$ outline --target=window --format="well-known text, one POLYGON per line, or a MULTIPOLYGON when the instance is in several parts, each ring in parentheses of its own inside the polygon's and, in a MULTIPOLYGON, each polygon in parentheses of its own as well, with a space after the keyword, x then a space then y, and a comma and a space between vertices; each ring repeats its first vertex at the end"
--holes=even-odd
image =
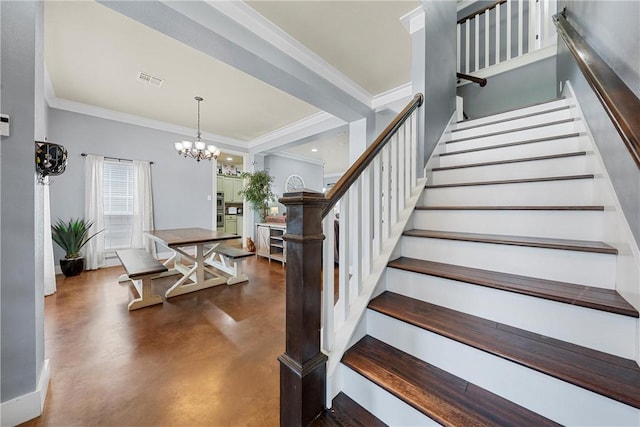
POLYGON ((105 251, 114 251, 118 249, 126 248, 130 247, 133 217, 133 164, 130 162, 124 162, 104 160, 104 201, 105 251))

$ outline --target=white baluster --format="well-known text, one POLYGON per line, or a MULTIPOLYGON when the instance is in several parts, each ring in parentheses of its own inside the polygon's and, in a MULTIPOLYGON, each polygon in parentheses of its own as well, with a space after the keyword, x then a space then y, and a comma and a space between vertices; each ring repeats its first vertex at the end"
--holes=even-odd
POLYGON ((457 72, 461 72, 461 54, 462 56, 461 47, 461 24, 457 24, 457 39, 456 64, 456 70, 457 72))
POLYGON ((470 60, 470 20, 465 21, 465 73, 467 74, 469 73, 470 65, 469 66, 470 60))
POLYGON ((506 22, 507 26, 506 37, 506 48, 507 50, 506 55, 506 59, 509 60, 511 59, 511 40, 512 36, 511 27, 512 16, 511 5, 511 0, 507 0, 506 4, 507 4, 506 22))
POLYGON ((382 153, 380 153, 373 159, 373 191, 372 195, 373 199, 373 254, 374 258, 380 255, 381 251, 382 231, 382 212, 384 208, 383 202, 381 182, 382 170, 381 172, 382 164, 382 153))
POLYGON ((523 1, 525 0, 519 0, 518 3, 518 56, 521 56, 523 53, 523 13, 524 15, 523 8, 523 1))
POLYGON ((496 34, 495 43, 496 43, 495 50, 495 65, 496 65, 500 63, 500 32, 501 34, 500 27, 500 9, 501 5, 496 5, 495 9, 496 11, 496 22, 495 26, 496 30, 496 34))
POLYGON ((489 47, 490 43, 490 10, 486 10, 484 14, 485 18, 484 32, 485 38, 485 61, 484 68, 490 67, 490 51, 489 47))
POLYGON ((411 127, 410 125, 411 115, 403 125, 405 144, 404 142, 405 150, 405 156, 404 169, 404 180, 405 184, 404 197, 405 201, 409 198, 411 191, 412 186, 411 183, 411 165, 413 162, 411 147, 411 127))
POLYGON ((391 196, 391 187, 390 183, 391 177, 390 171, 391 171, 390 141, 382 150, 382 192, 381 190, 382 198, 382 204, 383 208, 382 213, 382 237, 383 241, 389 238, 390 228, 391 196))
POLYGON ((411 160, 410 162, 411 166, 411 188, 415 187, 417 180, 417 140, 417 124, 418 120, 417 109, 412 114, 410 118, 411 122, 411 160))
POLYGON ((541 47, 546 47, 548 44, 548 39, 550 23, 551 18, 550 11, 550 4, 548 0, 543 0, 541 6, 543 9, 543 13, 541 37, 540 44, 541 42, 541 47))
POLYGON ((335 318, 334 309, 334 232, 334 221, 335 217, 332 210, 323 220, 323 231, 325 238, 323 245, 323 305, 322 317, 323 319, 323 348, 327 350, 331 350, 333 346, 334 336, 334 322, 335 318))
POLYGON ((474 71, 477 71, 479 68, 479 56, 480 58, 479 41, 480 37, 479 34, 480 18, 481 17, 477 16, 473 19, 474 23, 475 31, 475 36, 474 40, 475 44, 474 51, 475 63, 475 67, 474 71))
POLYGON ((360 195, 361 191, 361 180, 357 179, 351 187, 350 196, 350 211, 351 213, 349 230, 351 238, 351 251, 350 267, 351 271, 350 298, 354 299, 359 295, 360 291, 362 265, 361 260, 362 256, 361 237, 361 229, 360 225, 361 213, 360 195))
POLYGON ((397 222, 398 214, 398 164, 398 159, 397 134, 392 137, 393 138, 389 141, 390 149, 390 193, 389 191, 390 199, 390 227, 397 222))
POLYGON ((350 191, 348 191, 340 201, 339 226, 339 299, 336 308, 337 314, 335 323, 338 325, 342 324, 349 314, 349 306, 351 301, 349 287, 349 262, 351 247, 349 240, 350 210, 350 191))
POLYGON ((397 201, 398 201, 397 206, 398 212, 403 211, 405 204, 405 183, 404 176, 405 154, 405 141, 404 132, 405 128, 403 126, 398 129, 397 133, 398 137, 396 141, 397 143, 398 156, 397 159, 397 172, 398 170, 397 177, 398 184, 397 201))
POLYGON ((372 250, 371 243, 373 237, 371 223, 371 214, 372 210, 371 201, 372 184, 371 179, 371 166, 368 166, 363 172, 360 179, 361 183, 361 197, 362 205, 360 210, 361 212, 361 226, 359 227, 361 234, 361 255, 362 273, 361 278, 364 278, 368 276, 371 270, 372 260, 371 262, 372 250))

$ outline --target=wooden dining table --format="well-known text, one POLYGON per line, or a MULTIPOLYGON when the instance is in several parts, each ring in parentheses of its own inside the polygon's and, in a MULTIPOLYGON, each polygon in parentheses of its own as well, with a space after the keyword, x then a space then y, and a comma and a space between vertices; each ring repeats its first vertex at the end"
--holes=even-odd
POLYGON ((162 264, 168 267, 173 261, 173 267, 161 276, 180 274, 182 276, 164 293, 167 298, 208 288, 227 283, 227 277, 221 275, 204 262, 215 252, 216 247, 225 241, 239 239, 239 235, 202 228, 179 228, 177 229, 153 230, 145 232, 148 237, 173 251, 173 255, 162 264))

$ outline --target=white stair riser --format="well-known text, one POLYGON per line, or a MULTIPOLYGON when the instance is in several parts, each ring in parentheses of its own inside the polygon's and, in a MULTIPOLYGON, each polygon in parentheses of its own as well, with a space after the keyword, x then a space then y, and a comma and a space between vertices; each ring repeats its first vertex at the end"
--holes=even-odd
POLYGON ((449 205, 454 206, 460 206, 477 205, 481 206, 494 205, 588 205, 593 203, 593 179, 573 179, 568 180, 486 185, 463 186, 426 189, 424 196, 425 204, 429 206, 449 205))
POLYGON ((474 126, 495 121, 508 119, 534 113, 540 113, 571 104, 567 100, 563 99, 558 100, 510 111, 476 119, 467 120, 453 125, 451 129, 463 129, 467 127, 474 126))
POLYGON ((602 240, 602 211, 551 211, 517 210, 511 211, 503 210, 414 210, 413 227, 417 229, 423 229, 491 234, 516 235, 581 240, 589 240, 598 241, 602 240))
POLYGON ((394 426, 438 426, 440 425, 406 403, 346 366, 341 365, 343 380, 343 392, 387 425, 394 426))
POLYGON ((392 268, 387 268, 386 290, 424 301, 547 336, 633 360, 635 356, 634 336, 637 322, 635 318, 520 294, 491 288, 392 268))
POLYGON ((638 410, 605 397, 506 360, 397 320, 370 310, 367 314, 367 330, 368 334, 416 357, 503 397, 511 401, 564 425, 596 426, 609 425, 637 425, 640 415, 638 410))
MULTIPOLYGON (((442 167, 464 165, 472 163, 507 160, 518 158, 565 153, 579 151, 581 144, 580 137, 577 136, 532 143, 522 144, 506 147, 490 149, 458 154, 439 156, 439 164, 432 166, 434 167, 438 166, 442 167)), ((459 150, 451 150, 448 152, 454 152, 459 150)))
POLYGON ((436 185, 443 184, 495 180, 527 178, 537 178, 551 176, 576 175, 586 173, 587 168, 585 155, 551 159, 531 161, 508 163, 503 164, 471 167, 438 171, 433 171, 432 180, 431 184, 436 185))
POLYGON ((447 135, 447 140, 451 140, 489 133, 511 130, 529 126, 546 124, 551 122, 573 118, 575 112, 569 108, 561 110, 538 114, 534 116, 526 117, 493 124, 489 124, 479 127, 473 127, 469 129, 462 130, 458 130, 447 135))
POLYGON ((453 152, 461 150, 473 149, 523 141, 540 138, 552 137, 560 135, 583 131, 582 123, 578 121, 569 122, 551 125, 524 130, 514 131, 503 134, 486 136, 455 142, 446 143, 444 148, 445 152, 453 152))
POLYGON ((616 255, 565 250, 538 248, 499 244, 493 244, 407 236, 403 236, 401 243, 401 256, 496 271, 611 289, 614 289, 616 272, 616 255))

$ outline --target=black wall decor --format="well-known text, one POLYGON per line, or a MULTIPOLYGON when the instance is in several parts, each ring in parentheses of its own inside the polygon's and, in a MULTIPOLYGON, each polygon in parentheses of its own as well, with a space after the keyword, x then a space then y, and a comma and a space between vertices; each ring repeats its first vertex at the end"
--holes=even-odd
POLYGON ((36 170, 41 178, 51 175, 60 175, 65 171, 67 164, 67 151, 64 146, 52 143, 36 141, 35 144, 35 160, 36 170))

